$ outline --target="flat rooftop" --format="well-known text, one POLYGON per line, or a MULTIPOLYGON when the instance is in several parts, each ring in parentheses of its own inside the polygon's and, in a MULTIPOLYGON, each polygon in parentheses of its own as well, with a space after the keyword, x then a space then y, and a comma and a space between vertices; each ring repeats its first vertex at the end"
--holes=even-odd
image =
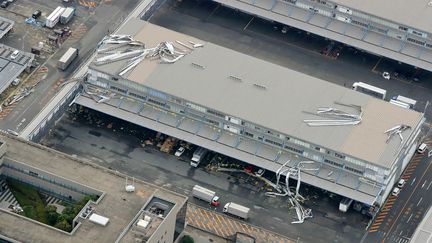
POLYGON ((17 50, 11 47, 1 44, 0 45, 0 94, 12 83, 12 81, 16 78, 29 66, 30 66, 34 58, 34 54, 18 50, 19 54, 14 58, 11 57, 12 53, 17 50))
POLYGON ((13 28, 14 22, 15 21, 10 20, 0 16, 0 39, 1 39, 13 28))
MULTIPOLYGON (((177 49, 185 49, 174 41, 181 39, 185 44, 189 40, 204 44, 203 48, 197 48, 173 64, 159 64, 158 60, 144 60, 125 76, 129 80, 212 109, 216 110, 270 129, 284 133, 290 136, 364 160, 386 168, 390 167, 400 148, 400 139, 396 136, 387 142, 386 130, 402 124, 415 128, 423 118, 422 114, 412 110, 407 110, 375 98, 256 58, 210 43, 199 40, 140 20, 135 19, 126 24, 127 30, 119 30, 121 34, 129 33, 136 39, 146 44, 147 49, 158 43, 170 40, 177 49), (309 119, 323 119, 306 112, 315 112, 320 107, 333 107, 351 113, 355 113, 354 109, 335 104, 338 103, 362 106, 363 120, 358 126, 330 126, 310 127, 302 120, 309 119)), ((108 74, 117 75, 117 71, 123 66, 121 61, 92 67, 108 74)), ((402 132, 403 137, 407 139, 412 133, 413 129, 402 132)))
POLYGON ((109 223, 104 227, 85 220, 72 236, 57 231, 21 218, 12 214, 0 211, 0 234, 21 242, 114 242, 122 232, 150 199, 154 196, 160 197, 171 202, 175 203, 175 207, 181 207, 187 198, 147 183, 141 181, 135 180, 135 185, 136 189, 134 193, 128 193, 124 191, 125 182, 125 178, 117 173, 88 162, 81 161, 72 157, 43 146, 12 137, 0 134, 0 140, 5 142, 7 146, 6 157, 51 173, 93 188, 97 189, 106 193, 105 197, 94 207, 96 213, 110 219, 109 223))
POLYGON ((411 27, 431 33, 432 33, 432 26, 428 17, 432 14, 432 5, 428 6, 429 0, 412 0, 408 1, 402 0, 382 0, 378 1, 374 0, 364 0, 360 1, 354 0, 333 0, 332 2, 336 3, 349 8, 358 10, 393 22, 398 23, 407 27, 411 27))

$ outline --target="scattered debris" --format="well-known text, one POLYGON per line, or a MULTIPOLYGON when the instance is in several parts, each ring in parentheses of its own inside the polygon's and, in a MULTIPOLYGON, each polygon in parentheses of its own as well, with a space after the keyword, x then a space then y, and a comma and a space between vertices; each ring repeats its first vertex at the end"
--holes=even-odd
POLYGON ((358 125, 362 120, 362 110, 360 106, 354 105, 348 105, 340 103, 335 103, 337 104, 354 108, 360 113, 358 114, 353 114, 331 107, 319 107, 315 113, 311 112, 304 112, 326 118, 328 119, 318 120, 319 119, 313 120, 303 120, 309 126, 333 126, 354 125, 358 125))
POLYGON ((300 203, 305 201, 305 199, 299 192, 301 181, 301 170, 318 170, 316 169, 312 169, 304 168, 304 164, 313 164, 313 161, 302 161, 298 163, 295 167, 290 167, 286 168, 286 165, 291 161, 289 160, 281 166, 276 172, 276 184, 269 184, 278 192, 267 192, 266 195, 271 197, 276 196, 288 196, 289 201, 291 206, 295 208, 297 214, 298 220, 292 222, 293 224, 302 223, 308 218, 312 218, 312 213, 311 209, 303 207, 300 203), (290 176, 297 180, 297 184, 294 191, 289 187, 289 182, 290 176), (279 185, 280 177, 286 172, 285 179, 285 186, 279 185))
POLYGON ((406 125, 402 124, 397 126, 396 126, 385 131, 384 133, 388 135, 388 137, 386 141, 387 144, 391 138, 395 135, 397 134, 400 138, 402 144, 403 140, 402 132, 404 132, 406 130, 411 129, 411 126, 406 125))

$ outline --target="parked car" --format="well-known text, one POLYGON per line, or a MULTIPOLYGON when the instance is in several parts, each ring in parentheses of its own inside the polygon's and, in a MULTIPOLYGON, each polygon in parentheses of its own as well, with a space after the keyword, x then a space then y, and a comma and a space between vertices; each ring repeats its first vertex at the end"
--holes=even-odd
POLYGON ((32 14, 32 18, 34 19, 38 19, 41 15, 41 10, 37 10, 32 14))
POLYGON ((400 189, 401 188, 406 184, 406 181, 403 179, 400 179, 397 185, 400 189))
POLYGON ((395 187, 392 192, 393 197, 394 196, 398 196, 401 190, 400 188, 396 187, 395 187))
POLYGON ((427 149, 427 144, 423 143, 418 147, 417 151, 419 154, 423 154, 427 149))
POLYGON ((175 156, 178 157, 179 157, 185 152, 185 148, 183 147, 179 147, 177 151, 175 152, 175 156))
POLYGON ((17 50, 16 50, 11 54, 10 58, 13 60, 17 58, 20 52, 17 50))

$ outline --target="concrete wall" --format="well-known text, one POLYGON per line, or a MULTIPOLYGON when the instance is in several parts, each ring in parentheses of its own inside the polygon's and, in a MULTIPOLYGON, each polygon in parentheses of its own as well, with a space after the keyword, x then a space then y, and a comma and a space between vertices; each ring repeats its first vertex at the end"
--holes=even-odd
POLYGON ((76 201, 81 200, 84 196, 89 195, 96 195, 101 196, 103 192, 60 177, 55 175, 21 163, 12 161, 6 157, 3 166, 3 171, 2 175, 9 177, 34 186, 50 194, 55 195, 62 198, 66 200, 71 200, 76 201))

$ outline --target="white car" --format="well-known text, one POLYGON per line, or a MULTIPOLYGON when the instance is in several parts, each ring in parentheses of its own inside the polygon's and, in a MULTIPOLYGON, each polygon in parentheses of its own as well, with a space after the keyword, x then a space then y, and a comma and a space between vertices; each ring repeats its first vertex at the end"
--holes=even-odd
POLYGON ((401 188, 406 184, 406 181, 403 179, 400 179, 397 185, 400 189, 401 188))
POLYGON ((11 54, 10 58, 13 60, 17 58, 20 52, 17 50, 16 50, 11 54))
POLYGON ((390 74, 387 72, 383 72, 382 75, 383 78, 387 80, 390 80, 390 74))
POLYGON ((419 154, 423 154, 426 150, 427 148, 427 144, 423 143, 418 147, 417 151, 419 154))
POLYGON ((179 147, 177 151, 175 152, 175 156, 178 157, 179 157, 185 152, 185 148, 183 147, 179 147))
POLYGON ((394 196, 398 196, 401 190, 400 188, 396 187, 395 187, 392 192, 393 197, 394 196))

